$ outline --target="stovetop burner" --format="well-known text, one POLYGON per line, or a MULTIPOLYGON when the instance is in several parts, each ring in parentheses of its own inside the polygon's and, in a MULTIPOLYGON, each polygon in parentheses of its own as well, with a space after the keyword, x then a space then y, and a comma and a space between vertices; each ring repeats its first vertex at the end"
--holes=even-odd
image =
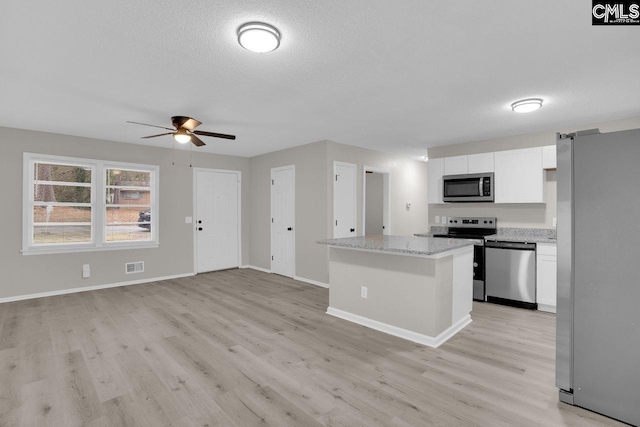
POLYGON ((437 234, 433 237, 457 238, 472 239, 482 239, 488 235, 496 234, 497 224, 497 219, 492 217, 450 217, 449 222, 448 233, 444 234, 437 234))

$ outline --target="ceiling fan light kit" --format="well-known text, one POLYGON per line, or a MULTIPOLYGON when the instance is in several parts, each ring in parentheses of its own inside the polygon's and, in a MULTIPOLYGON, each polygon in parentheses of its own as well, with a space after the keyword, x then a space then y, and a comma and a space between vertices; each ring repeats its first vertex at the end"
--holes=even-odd
POLYGON ((178 143, 185 144, 191 141, 191 135, 187 133, 187 131, 183 129, 179 129, 173 136, 174 138, 178 143))
POLYGON ((240 26, 237 32, 238 40, 239 44, 244 48, 250 51, 258 53, 265 53, 270 52, 278 48, 280 43, 280 32, 274 27, 272 25, 260 22, 249 22, 240 26))

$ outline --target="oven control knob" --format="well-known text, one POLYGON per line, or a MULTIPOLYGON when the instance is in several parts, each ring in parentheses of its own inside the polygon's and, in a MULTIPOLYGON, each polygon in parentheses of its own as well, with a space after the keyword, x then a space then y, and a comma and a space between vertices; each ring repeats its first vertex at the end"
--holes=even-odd
POLYGON ((478 263, 474 262, 473 265, 474 267, 478 267, 478 263))
POLYGON ((487 221, 485 219, 484 224, 487 224, 487 221))

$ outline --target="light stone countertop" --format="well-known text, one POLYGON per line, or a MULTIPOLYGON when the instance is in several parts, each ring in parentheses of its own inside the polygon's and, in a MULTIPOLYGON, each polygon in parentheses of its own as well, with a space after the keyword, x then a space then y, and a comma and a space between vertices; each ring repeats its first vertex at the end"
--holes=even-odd
POLYGON ((485 236, 485 240, 498 241, 518 242, 537 243, 546 243, 557 244, 557 239, 556 230, 554 229, 517 228, 498 228, 497 234, 485 236))
POLYGON ((473 241, 462 239, 455 239, 424 237, 414 237, 379 235, 371 235, 369 236, 364 236, 322 240, 316 243, 338 248, 380 252, 385 252, 396 254, 412 255, 426 257, 473 246, 473 241))

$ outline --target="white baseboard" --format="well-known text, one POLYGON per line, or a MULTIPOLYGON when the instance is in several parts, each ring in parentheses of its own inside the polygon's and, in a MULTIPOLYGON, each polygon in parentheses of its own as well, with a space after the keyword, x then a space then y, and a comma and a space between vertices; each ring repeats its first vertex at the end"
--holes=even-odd
POLYGON ((554 305, 544 304, 538 303, 538 310, 541 311, 552 313, 556 313, 556 306, 554 305))
POLYGON ((45 297, 56 296, 74 293, 98 290, 103 289, 133 285, 153 282, 180 278, 194 276, 196 273, 186 273, 182 274, 144 279, 115 283, 68 289, 38 293, 17 296, 2 298, 0 298, 0 303, 14 302, 17 301, 33 299, 45 297))
POLYGON ((271 273, 271 270, 256 266, 252 265, 243 265, 239 268, 244 269, 248 269, 246 268, 252 269, 263 272, 267 273, 271 273))
POLYGON ((374 320, 331 307, 329 307, 326 313, 333 316, 379 331, 433 348, 437 348, 473 321, 469 315, 467 315, 447 329, 435 337, 422 334, 374 320))
POLYGON ((299 281, 311 284, 317 286, 325 288, 329 288, 329 284, 310 279, 305 278, 298 276, 294 276, 293 279, 299 281))

